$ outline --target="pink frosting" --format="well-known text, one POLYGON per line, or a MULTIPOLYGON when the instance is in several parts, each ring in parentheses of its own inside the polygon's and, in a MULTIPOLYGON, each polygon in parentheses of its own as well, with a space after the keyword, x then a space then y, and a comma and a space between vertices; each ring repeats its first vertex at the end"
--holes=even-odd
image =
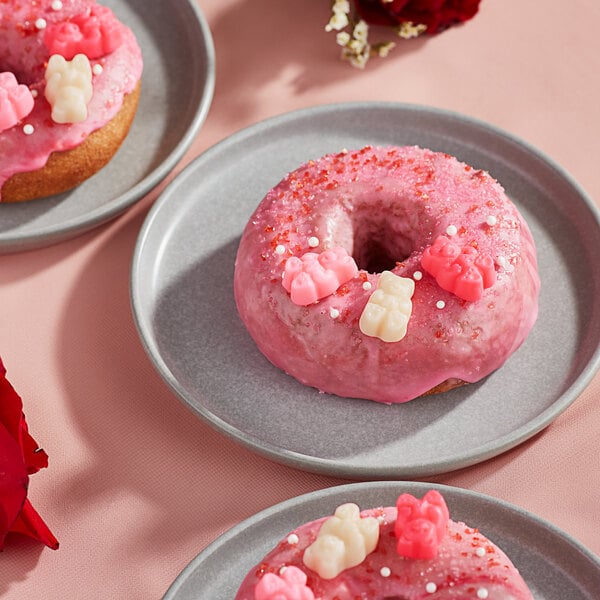
POLYGON ((381 524, 379 541, 375 550, 359 565, 345 570, 332 579, 324 580, 303 564, 304 550, 313 543, 325 518, 302 525, 293 531, 298 543, 289 543, 288 538, 284 539, 249 572, 238 591, 235 600, 260 600, 255 591, 267 574, 278 574, 282 566, 298 568, 306 574, 306 583, 316 598, 328 599, 337 598, 341 600, 399 598, 414 600, 431 597, 440 600, 460 599, 467 600, 510 598, 514 600, 533 600, 533 596, 518 571, 505 553, 476 529, 461 522, 448 521, 434 559, 411 559, 396 554, 396 539, 394 531, 397 514, 396 506, 366 510, 361 515, 377 517, 381 524))
POLYGON ((44 167, 51 152, 68 150, 78 146, 90 134, 103 126, 117 114, 121 107, 125 96, 133 91, 141 76, 143 65, 141 51, 132 31, 117 21, 112 22, 94 0, 62 0, 62 6, 58 11, 52 8, 53 0, 36 0, 38 1, 0 2, 0 70, 14 73, 19 83, 27 85, 36 96, 33 111, 15 126, 0 133, 0 202, 1 198, 1 186, 15 173, 31 171, 44 167), (83 122, 72 124, 56 124, 50 118, 51 109, 44 97, 44 70, 50 53, 44 41, 45 32, 58 26, 68 20, 82 23, 94 15, 100 15, 120 37, 120 42, 114 51, 91 60, 92 67, 99 65, 93 77, 93 96, 88 107, 88 118, 83 122), (24 133, 24 125, 29 132, 30 136, 24 133))
POLYGON ((239 314, 261 351, 277 366, 304 383, 329 393, 390 403, 411 400, 450 378, 474 383, 499 368, 523 342, 537 319, 539 284, 535 246, 527 224, 498 182, 485 172, 473 168, 448 155, 414 147, 369 148, 329 155, 301 166, 287 176, 268 193, 249 220, 241 238, 236 263, 234 287, 239 314), (330 295, 307 307, 294 304, 280 282, 289 256, 301 257, 317 239, 321 250, 342 247, 355 259, 360 272, 330 295), (476 301, 467 301, 443 288, 421 265, 422 253, 448 232, 459 249, 468 245, 493 261, 494 273, 485 275, 485 281, 496 279, 476 301), (412 310, 405 337, 393 344, 362 334, 357 324, 383 269, 415 280, 412 310))

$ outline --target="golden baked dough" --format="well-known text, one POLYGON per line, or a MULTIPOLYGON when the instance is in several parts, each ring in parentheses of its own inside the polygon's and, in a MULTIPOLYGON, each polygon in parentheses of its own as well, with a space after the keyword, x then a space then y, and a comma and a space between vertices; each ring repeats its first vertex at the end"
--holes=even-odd
POLYGON ((133 92, 125 96, 122 107, 115 117, 105 125, 88 136, 82 144, 70 150, 52 153, 44 167, 34 171, 18 173, 7 180, 2 188, 2 202, 21 202, 58 194, 72 189, 96 173, 108 163, 117 151, 127 135, 136 112, 140 94, 141 85, 139 81, 133 92))

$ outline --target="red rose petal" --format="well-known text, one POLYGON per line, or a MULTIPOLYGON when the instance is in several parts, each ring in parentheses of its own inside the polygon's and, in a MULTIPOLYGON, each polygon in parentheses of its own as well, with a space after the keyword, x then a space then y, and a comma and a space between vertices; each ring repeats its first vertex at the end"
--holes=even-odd
POLYGON ((5 377, 6 371, 0 358, 0 549, 2 549, 7 532, 15 532, 28 535, 54 549, 58 549, 58 542, 45 523, 27 499, 28 475, 36 472, 48 464, 48 457, 29 433, 22 407, 22 400, 5 377))
POLYGON ((0 423, 0 551, 3 547, 5 536, 17 518, 26 499, 28 482, 28 477, 26 467, 19 446, 5 428, 0 423))
POLYGON ((478 12, 480 0, 394 0, 390 2, 381 0, 357 0, 356 4, 361 17, 372 24, 387 25, 392 26, 411 21, 414 25, 423 24, 427 26, 427 33, 432 34, 438 33, 455 24, 469 20, 478 12))
POLYGON ((21 433, 22 405, 21 399, 12 386, 5 377, 6 372, 1 360, 0 361, 0 421, 8 432, 17 443, 20 443, 21 433))
POLYGON ((27 425, 24 414, 22 415, 21 424, 21 434, 22 450, 27 470, 30 475, 48 466, 48 456, 39 446, 33 437, 29 434, 27 425))
POLYGON ((52 549, 58 549, 59 543, 43 520, 31 504, 28 499, 26 499, 21 512, 9 531, 29 536, 43 543, 52 549))

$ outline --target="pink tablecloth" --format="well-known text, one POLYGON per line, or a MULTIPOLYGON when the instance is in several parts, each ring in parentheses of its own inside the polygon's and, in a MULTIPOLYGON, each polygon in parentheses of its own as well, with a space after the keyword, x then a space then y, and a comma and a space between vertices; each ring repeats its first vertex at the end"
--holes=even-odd
MULTIPOLYGON (((130 310, 128 288, 130 261, 138 232, 157 190, 117 220, 67 242, 39 250, 0 257, 0 351, 11 380, 24 399, 30 429, 50 456, 50 467, 32 477, 29 496, 62 543, 54 552, 23 538, 12 537, 0 559, 0 595, 6 599, 159 598, 188 561, 225 530, 259 510, 296 495, 339 483, 335 478, 310 474, 273 463, 239 446, 192 415, 157 376, 139 341, 130 310)), ((176 172, 205 149, 234 132, 265 117, 316 104, 353 100, 384 100, 426 104, 457 111, 489 122, 525 139, 564 166, 595 199, 600 198, 600 78, 600 4, 595 0, 482 0, 480 13, 472 22, 433 38, 402 44, 388 59, 374 61, 362 72, 340 61, 332 35, 323 32, 329 9, 329 0, 198 0, 214 35, 217 59, 217 89, 206 123, 176 172)), ((600 554, 600 463, 598 457, 600 422, 600 378, 596 377, 573 405, 540 434, 515 449, 477 466, 430 479, 483 492, 514 503, 552 522, 600 554)))

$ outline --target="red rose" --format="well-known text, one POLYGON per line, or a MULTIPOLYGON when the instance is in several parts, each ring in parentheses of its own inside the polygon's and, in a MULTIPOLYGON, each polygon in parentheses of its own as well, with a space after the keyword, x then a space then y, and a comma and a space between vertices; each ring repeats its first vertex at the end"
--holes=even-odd
POLYGON ((10 532, 17 532, 34 538, 54 549, 58 548, 58 542, 27 498, 29 476, 48 465, 48 458, 45 452, 41 450, 29 433, 23 412, 21 399, 6 378, 6 371, 0 358, 0 551, 3 547, 6 535, 10 532))
POLYGON ((468 20, 475 16, 478 10, 480 0, 357 0, 356 5, 361 16, 364 20, 373 24, 396 26, 409 22, 415 25, 425 25, 427 33, 438 33, 451 26, 468 20))

